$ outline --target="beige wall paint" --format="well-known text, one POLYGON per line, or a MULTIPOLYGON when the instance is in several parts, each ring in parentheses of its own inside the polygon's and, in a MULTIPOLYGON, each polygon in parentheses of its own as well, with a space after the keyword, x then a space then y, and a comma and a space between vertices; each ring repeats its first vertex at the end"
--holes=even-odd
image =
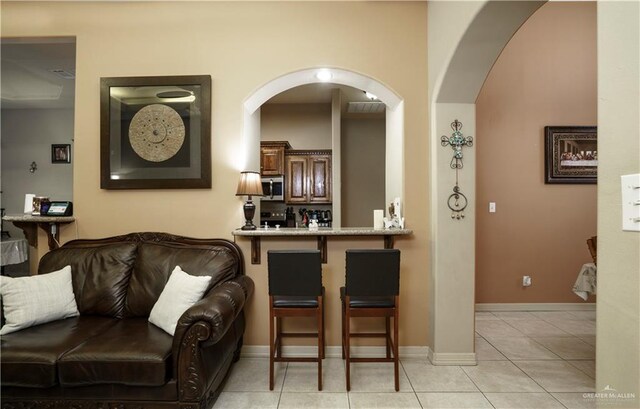
POLYGON ((293 149, 332 149, 331 110, 331 104, 264 104, 261 109, 261 141, 289 141, 293 149))
MULTIPOLYGON (((427 87, 426 4, 419 2, 293 3, 196 2, 182 3, 58 3, 2 2, 2 37, 75 35, 77 39, 77 75, 76 90, 74 196, 80 238, 102 237, 134 231, 165 231, 197 237, 220 237, 232 239, 231 231, 242 224, 242 199, 234 196, 238 177, 248 157, 258 154, 245 152, 242 140, 243 101, 256 89, 276 77, 296 70, 327 65, 348 69, 370 76, 387 85, 404 99, 406 186, 404 209, 408 227, 415 231, 412 237, 397 240, 396 245, 402 252, 400 345, 424 346, 427 342, 427 269, 428 261, 427 138, 427 87), (109 76, 164 75, 182 75, 211 74, 213 79, 212 102, 212 167, 213 187, 209 190, 106 191, 99 189, 99 78, 109 76)), ((344 249, 366 247, 382 248, 382 240, 329 239, 329 263, 323 266, 327 298, 328 344, 339 345, 339 304, 338 289, 344 278, 344 249)), ((267 321, 266 264, 260 265, 247 264, 248 274, 256 283, 256 292, 247 307, 248 323, 245 343, 249 345, 267 345, 267 321)), ((315 240, 289 241, 264 240, 262 244, 263 261, 267 250, 286 247, 316 248, 315 240)), ((75 238, 75 228, 62 229, 63 242, 75 238)), ((249 240, 238 239, 245 255, 250 255, 249 240)))
MULTIPOLYGON (((476 102, 477 195, 475 204, 477 217, 476 238, 476 303, 582 302, 571 290, 581 266, 591 260, 585 240, 596 234, 596 185, 549 185, 544 183, 544 127, 548 125, 572 125, 595 126, 597 121, 596 34, 596 4, 592 2, 550 2, 541 7, 517 32, 502 52, 489 74, 476 102), (531 275, 533 282, 532 287, 522 287, 522 275, 531 275), (497 203, 497 213, 488 213, 489 201, 497 203)), ((600 133, 601 140, 609 135, 600 133)))
POLYGON ((373 227, 373 209, 382 209, 387 216, 385 198, 385 119, 349 119, 345 118, 342 122, 341 140, 342 152, 342 227, 373 227))
POLYGON ((598 117, 599 135, 607 135, 599 144, 598 227, 598 278, 596 391, 601 391, 608 385, 622 394, 634 394, 636 398, 632 399, 599 402, 598 407, 603 408, 613 407, 636 408, 640 406, 640 233, 621 231, 621 175, 640 173, 640 125, 638 118, 640 107, 640 4, 636 2, 598 2, 598 117))

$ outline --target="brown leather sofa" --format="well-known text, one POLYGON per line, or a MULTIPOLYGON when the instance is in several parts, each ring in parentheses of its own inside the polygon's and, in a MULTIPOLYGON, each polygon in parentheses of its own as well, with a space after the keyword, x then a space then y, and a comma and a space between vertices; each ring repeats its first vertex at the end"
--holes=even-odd
POLYGON ((232 363, 239 357, 245 325, 243 308, 254 287, 253 281, 244 274, 244 263, 241 251, 234 243, 220 239, 196 239, 161 233, 134 233, 127 235, 97 240, 74 240, 47 254, 40 260, 39 273, 51 272, 71 264, 74 292, 80 316, 39 325, 3 336, 1 340, 1 390, 2 408, 119 408, 210 408, 215 400, 232 363), (176 264, 191 275, 212 275, 211 285, 203 298, 181 316, 173 337, 146 320, 176 264))

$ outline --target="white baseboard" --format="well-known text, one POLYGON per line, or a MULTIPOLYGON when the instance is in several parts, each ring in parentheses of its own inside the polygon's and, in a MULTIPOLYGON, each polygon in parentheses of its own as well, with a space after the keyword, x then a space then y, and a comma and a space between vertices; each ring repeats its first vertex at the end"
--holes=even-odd
POLYGON ((477 303, 475 306, 477 311, 590 311, 596 309, 596 303, 477 303))
POLYGON ((434 351, 427 347, 428 349, 428 357, 430 361, 433 365, 440 366, 449 366, 453 365, 460 366, 473 366, 477 365, 476 353, 439 353, 434 351))
MULTIPOLYGON (((385 347, 379 346, 351 346, 351 353, 353 357, 384 357, 386 353, 385 347)), ((317 346, 283 346, 283 356, 317 357, 317 346)), ((246 358, 269 358, 269 345, 246 345, 242 347, 241 357, 246 358)), ((427 358, 429 349, 428 347, 412 346, 399 347, 399 354, 400 358, 427 358)), ((325 350, 325 358, 341 358, 342 355, 340 346, 327 346, 325 350)))

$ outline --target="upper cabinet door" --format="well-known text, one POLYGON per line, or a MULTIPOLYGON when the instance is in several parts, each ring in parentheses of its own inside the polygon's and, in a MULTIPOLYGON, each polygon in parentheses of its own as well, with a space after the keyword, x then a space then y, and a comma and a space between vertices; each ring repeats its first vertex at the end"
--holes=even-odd
POLYGON ((272 148, 262 147, 261 150, 261 174, 265 176, 276 175, 282 175, 284 167, 283 165, 284 153, 284 149, 280 148, 272 148))
POLYGON ((307 156, 285 156, 285 166, 286 170, 285 179, 286 188, 285 193, 285 203, 308 203, 307 174, 307 156))
POLYGON ((313 155, 308 158, 309 174, 309 203, 332 203, 332 195, 331 182, 332 178, 331 167, 331 156, 321 155, 313 155))
POLYGON ((264 176, 285 175, 285 168, 284 159, 286 150, 292 148, 287 141, 261 141, 260 169, 260 173, 264 176))

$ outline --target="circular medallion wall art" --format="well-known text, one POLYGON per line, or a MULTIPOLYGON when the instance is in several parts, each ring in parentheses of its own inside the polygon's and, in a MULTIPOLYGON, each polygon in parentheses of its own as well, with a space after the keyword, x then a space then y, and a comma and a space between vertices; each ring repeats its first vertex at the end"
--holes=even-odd
POLYGON ((183 121, 177 111, 168 106, 160 104, 153 104, 140 109, 133 118, 129 127, 129 141, 135 153, 145 160, 153 162, 163 162, 175 156, 182 146, 185 138, 185 126, 183 121))

